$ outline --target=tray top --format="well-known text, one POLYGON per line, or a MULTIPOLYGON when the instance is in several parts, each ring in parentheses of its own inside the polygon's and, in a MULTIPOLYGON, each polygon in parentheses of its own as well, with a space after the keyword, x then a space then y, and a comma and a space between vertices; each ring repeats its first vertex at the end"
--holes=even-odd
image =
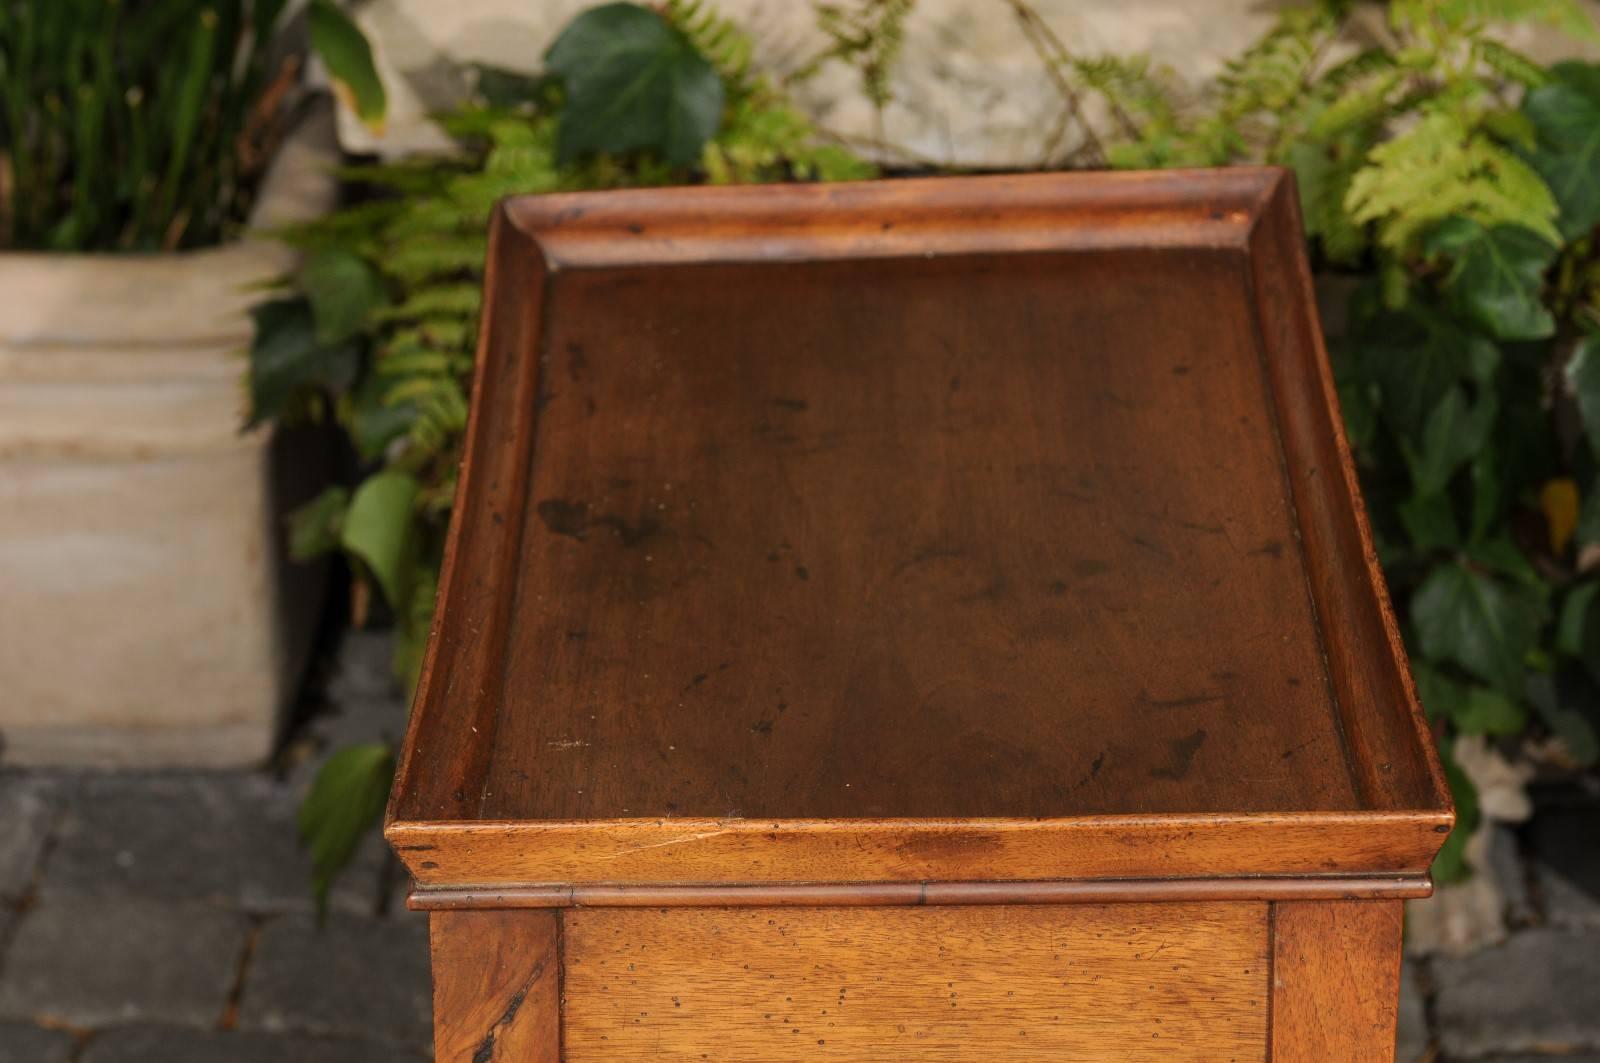
MULTIPOLYGON (((1344 870, 1422 870, 1449 815, 1364 538, 1310 304, 1291 189, 1276 170, 1197 174, 956 179, 849 186, 592 194, 512 201, 496 227, 474 421, 436 633, 393 806, 390 834, 423 881, 691 881, 971 876, 935 852, 838 875, 755 850, 788 851, 790 834, 894 825, 947 838, 980 824, 1294 823, 1405 820, 1405 853, 1364 854, 1344 870), (522 845, 500 865, 419 868, 451 827, 482 830, 540 830, 549 847, 522 845), (698 857, 714 833, 739 836, 737 870, 698 857), (661 848, 654 872, 636 854, 661 848)), ((996 878, 1106 874, 1093 860, 1003 871, 996 878)))

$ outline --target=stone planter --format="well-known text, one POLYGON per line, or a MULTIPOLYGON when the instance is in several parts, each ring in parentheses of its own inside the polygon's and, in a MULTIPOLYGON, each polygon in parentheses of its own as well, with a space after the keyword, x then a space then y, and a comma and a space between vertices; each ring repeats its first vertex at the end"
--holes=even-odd
MULTIPOLYGON (((1 761, 16 763, 224 766, 258 761, 269 752, 303 665, 322 596, 323 572, 287 564, 282 556, 282 513, 321 484, 328 450, 265 429, 241 435, 244 358, 253 331, 247 308, 261 297, 257 286, 293 265, 292 253, 270 241, 247 239, 214 249, 162 255, 0 254, 0 715, 1 761)), ((267 177, 252 223, 259 228, 315 215, 331 207, 336 189, 331 115, 319 110, 289 137, 267 177)))

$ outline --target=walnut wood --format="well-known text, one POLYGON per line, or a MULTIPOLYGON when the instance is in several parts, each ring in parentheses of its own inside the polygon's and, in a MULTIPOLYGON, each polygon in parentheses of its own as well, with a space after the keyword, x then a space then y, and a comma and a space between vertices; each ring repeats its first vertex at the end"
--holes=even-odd
POLYGON ((1030 907, 1026 908, 574 910, 565 914, 566 996, 563 1037, 566 1062, 818 1060, 870 1063, 903 1058, 921 1063, 1159 1058, 1163 1060, 1260 1060, 1266 1039, 1268 1000, 1266 907, 1260 904, 1030 907))
POLYGON ((1322 876, 1290 878, 1080 880, 1055 882, 851 883, 753 885, 655 885, 509 886, 496 889, 419 888, 410 893, 407 906, 416 911, 444 910, 584 907, 768 907, 1053 904, 1253 900, 1344 900, 1429 897, 1433 890, 1428 876, 1322 876))
POLYGON ((1272 1010, 1271 1063, 1391 1063, 1394 1053, 1400 978, 1403 903, 1399 901, 1282 902, 1272 905, 1272 1010))
POLYGON ((555 912, 436 912, 429 916, 434 993, 435 1060, 439 1063, 560 1063, 560 991, 559 924, 555 912))
POLYGON ((388 837, 424 886, 738 884, 1424 873, 1453 817, 1412 693, 1366 534, 1314 318, 1291 187, 1280 170, 1071 175, 554 196, 514 201, 497 216, 472 424, 437 623, 390 812, 388 837))

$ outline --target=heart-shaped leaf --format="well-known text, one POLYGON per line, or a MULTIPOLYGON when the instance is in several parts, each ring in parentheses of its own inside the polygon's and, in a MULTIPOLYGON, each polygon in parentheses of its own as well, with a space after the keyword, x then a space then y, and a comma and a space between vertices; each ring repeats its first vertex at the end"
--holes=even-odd
POLYGON ((558 155, 564 163, 591 152, 657 151, 673 166, 693 165, 721 124, 725 88, 715 69, 684 34, 652 10, 630 3, 611 3, 583 12, 563 31, 546 54, 546 64, 564 81, 567 97, 558 132, 558 155))
POLYGON ((1574 240, 1600 222, 1600 65, 1568 62, 1554 65, 1547 83, 1531 90, 1524 99, 1523 110, 1534 125, 1538 143, 1526 158, 1545 181, 1559 205, 1558 227, 1565 238, 1574 240))
POLYGON ((1436 567, 1413 595, 1410 615, 1418 635, 1418 647, 1427 659, 1449 661, 1510 695, 1521 692, 1525 655, 1535 646, 1543 617, 1543 604, 1524 588, 1508 585, 1452 561, 1436 567))
POLYGON ((1552 335, 1555 329, 1554 318, 1541 299, 1545 273, 1560 250, 1542 235, 1520 226, 1500 225, 1488 230, 1469 218, 1451 218, 1436 227, 1426 246, 1431 254, 1443 253, 1454 259, 1443 288, 1457 312, 1502 340, 1537 339, 1552 335))

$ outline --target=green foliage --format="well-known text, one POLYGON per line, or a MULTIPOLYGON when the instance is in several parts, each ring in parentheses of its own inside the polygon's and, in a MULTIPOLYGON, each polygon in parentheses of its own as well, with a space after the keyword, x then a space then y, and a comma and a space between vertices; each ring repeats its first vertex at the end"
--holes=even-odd
POLYGON ((395 767, 393 751, 384 743, 371 743, 346 747, 334 753, 320 769, 298 813, 299 835, 311 854, 313 866, 313 885, 320 907, 325 907, 329 890, 339 871, 347 865, 362 837, 380 821, 390 790, 395 767))
POLYGON ((657 151, 671 166, 691 165, 719 127, 724 100, 723 83, 716 70, 684 32, 658 13, 631 3, 615 2, 583 12, 565 29, 545 55, 546 65, 565 83, 566 99, 559 126, 558 159, 565 164, 592 152, 657 151))
POLYGON ((790 78, 795 81, 807 80, 829 63, 839 62, 856 69, 863 93, 881 113, 891 100, 890 75, 904 45, 906 20, 914 9, 916 0, 862 0, 858 4, 818 3, 813 4, 818 29, 829 39, 828 45, 804 64, 790 78))
MULTIPOLYGON (((271 45, 285 11, 285 0, 171 0, 158 4, 113 0, 3 0, 0 4, 0 248, 63 251, 152 251, 213 245, 235 232, 247 215, 255 185, 279 142, 298 60, 290 56, 273 65, 271 45)), ((345 55, 366 42, 328 0, 313 0, 309 13, 315 38, 335 72, 359 82, 360 64, 345 55)), ((369 86, 362 113, 382 115, 382 92, 372 99, 369 86)))
POLYGON ((312 45, 327 67, 337 93, 368 127, 380 128, 386 113, 386 92, 376 70, 370 45, 358 27, 332 0, 310 0, 307 15, 312 45))
POLYGON ((153 9, 99 0, 53 0, 49 3, 0 3, 0 171, 10 170, 9 192, 0 208, 0 247, 57 250, 158 250, 214 244, 244 217, 252 182, 265 160, 275 115, 255 109, 272 75, 265 47, 284 0, 176 0, 153 9))
POLYGON ((1359 266, 1369 277, 1350 304, 1348 333, 1334 350, 1339 389, 1385 571, 1406 632, 1423 703, 1441 739, 1458 804, 1460 828, 1434 869, 1442 880, 1465 872, 1461 847, 1478 814, 1468 779, 1448 758, 1458 736, 1485 735, 1507 740, 1533 728, 1558 737, 1572 762, 1592 765, 1600 756, 1600 305, 1600 67, 1574 62, 1548 68, 1506 46, 1497 31, 1507 22, 1537 20, 1592 39, 1595 27, 1573 0, 1394 0, 1378 45, 1352 49, 1355 4, 1330 2, 1283 11, 1272 30, 1205 88, 1194 110, 1150 108, 1106 134, 1108 158, 1120 166, 1271 162, 1293 167, 1299 180, 1307 230, 1322 266, 1359 266))

